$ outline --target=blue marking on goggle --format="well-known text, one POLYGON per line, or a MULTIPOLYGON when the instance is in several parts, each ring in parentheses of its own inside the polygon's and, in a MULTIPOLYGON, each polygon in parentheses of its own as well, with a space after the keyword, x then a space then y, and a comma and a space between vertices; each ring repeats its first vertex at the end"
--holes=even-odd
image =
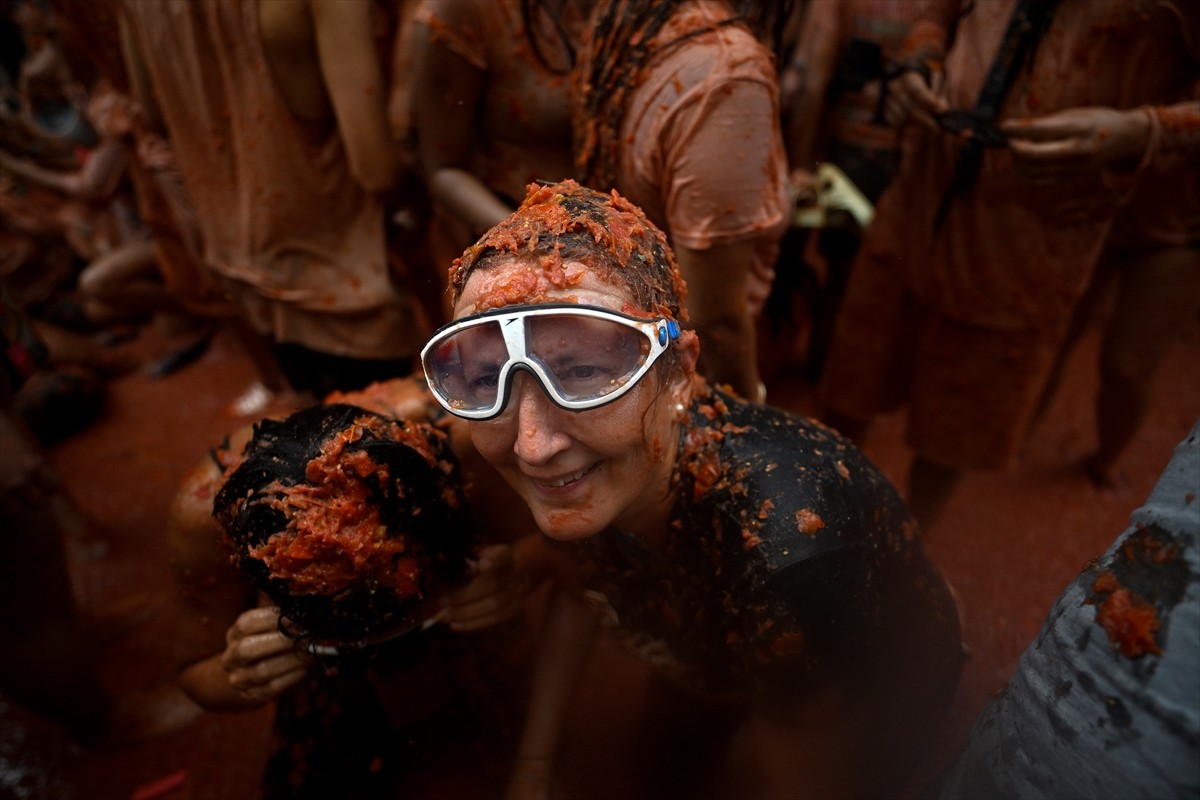
POLYGON ((660 346, 665 346, 669 340, 674 340, 680 335, 680 329, 677 323, 673 320, 667 319, 665 328, 659 328, 658 333, 658 338, 660 346))

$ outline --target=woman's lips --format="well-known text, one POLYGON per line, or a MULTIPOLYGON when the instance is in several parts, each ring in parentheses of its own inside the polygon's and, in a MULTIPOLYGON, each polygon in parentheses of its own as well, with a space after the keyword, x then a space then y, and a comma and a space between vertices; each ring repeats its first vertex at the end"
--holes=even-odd
POLYGON ((597 464, 593 464, 575 472, 551 478, 544 478, 530 477, 533 482, 540 491, 551 493, 562 493, 571 491, 589 474, 596 469, 597 464))

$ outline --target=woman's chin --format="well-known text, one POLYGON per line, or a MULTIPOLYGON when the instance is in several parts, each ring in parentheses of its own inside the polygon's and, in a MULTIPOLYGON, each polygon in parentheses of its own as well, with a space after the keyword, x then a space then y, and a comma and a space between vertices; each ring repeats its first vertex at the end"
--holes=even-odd
POLYGON ((573 509, 551 508, 534 509, 535 518, 541 531, 549 538, 559 541, 576 541, 596 535, 607 527, 606 523, 597 519, 592 512, 573 509))

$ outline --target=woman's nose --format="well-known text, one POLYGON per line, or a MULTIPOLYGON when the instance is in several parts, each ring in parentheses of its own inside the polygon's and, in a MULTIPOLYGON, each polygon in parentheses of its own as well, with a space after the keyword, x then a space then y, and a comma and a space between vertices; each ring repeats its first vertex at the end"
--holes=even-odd
POLYGON ((519 371, 514 377, 513 395, 516 401, 517 430, 513 450, 521 460, 531 465, 547 463, 570 446, 571 438, 563 431, 561 423, 563 414, 570 413, 554 404, 535 377, 519 371))

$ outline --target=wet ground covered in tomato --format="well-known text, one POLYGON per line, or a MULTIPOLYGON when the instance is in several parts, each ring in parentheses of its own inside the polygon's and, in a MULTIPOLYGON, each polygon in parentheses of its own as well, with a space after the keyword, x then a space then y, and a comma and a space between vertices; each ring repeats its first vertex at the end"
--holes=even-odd
MULTIPOLYGON (((1095 444, 1092 403, 1095 390, 1098 331, 1092 330, 1069 360, 1067 377, 1039 425, 1018 470, 970 475, 929 537, 928 549, 955 588, 962 607, 970 658, 933 763, 946 763, 963 744, 973 720, 1004 683, 1060 591, 1127 526, 1129 515, 1146 497, 1173 450, 1200 414, 1200 319, 1172 350, 1158 377, 1149 420, 1119 464, 1123 482, 1115 490, 1097 491, 1077 465, 1095 444)), ((108 609, 135 609, 122 630, 118 626, 99 663, 103 677, 117 695, 171 684, 173 593, 162 532, 170 496, 190 466, 226 433, 246 421, 235 404, 254 383, 255 373, 232 337, 221 332, 199 360, 162 379, 135 372, 110 382, 108 405, 95 425, 50 449, 50 457, 95 529, 71 542, 70 554, 80 608, 103 617, 108 609)), ((59 729, 0 699, 0 797, 108 798, 254 798, 269 742, 270 709, 244 714, 202 714, 183 729, 139 744, 99 751, 82 751, 67 743, 59 729)), ((560 771, 563 797, 623 797, 638 695, 646 686, 644 668, 609 645, 599 647, 573 708, 560 771)), ((429 798, 491 797, 480 789, 483 774, 496 775, 498 765, 481 765, 449 749, 424 760, 429 798)), ((869 434, 863 449, 899 485, 909 453, 903 444, 901 417, 883 419, 869 434)), ((812 411, 805 381, 783 377, 769 382, 769 401, 794 411, 812 411)), ((144 354, 160 353, 165 343, 152 326, 127 347, 144 354)))

